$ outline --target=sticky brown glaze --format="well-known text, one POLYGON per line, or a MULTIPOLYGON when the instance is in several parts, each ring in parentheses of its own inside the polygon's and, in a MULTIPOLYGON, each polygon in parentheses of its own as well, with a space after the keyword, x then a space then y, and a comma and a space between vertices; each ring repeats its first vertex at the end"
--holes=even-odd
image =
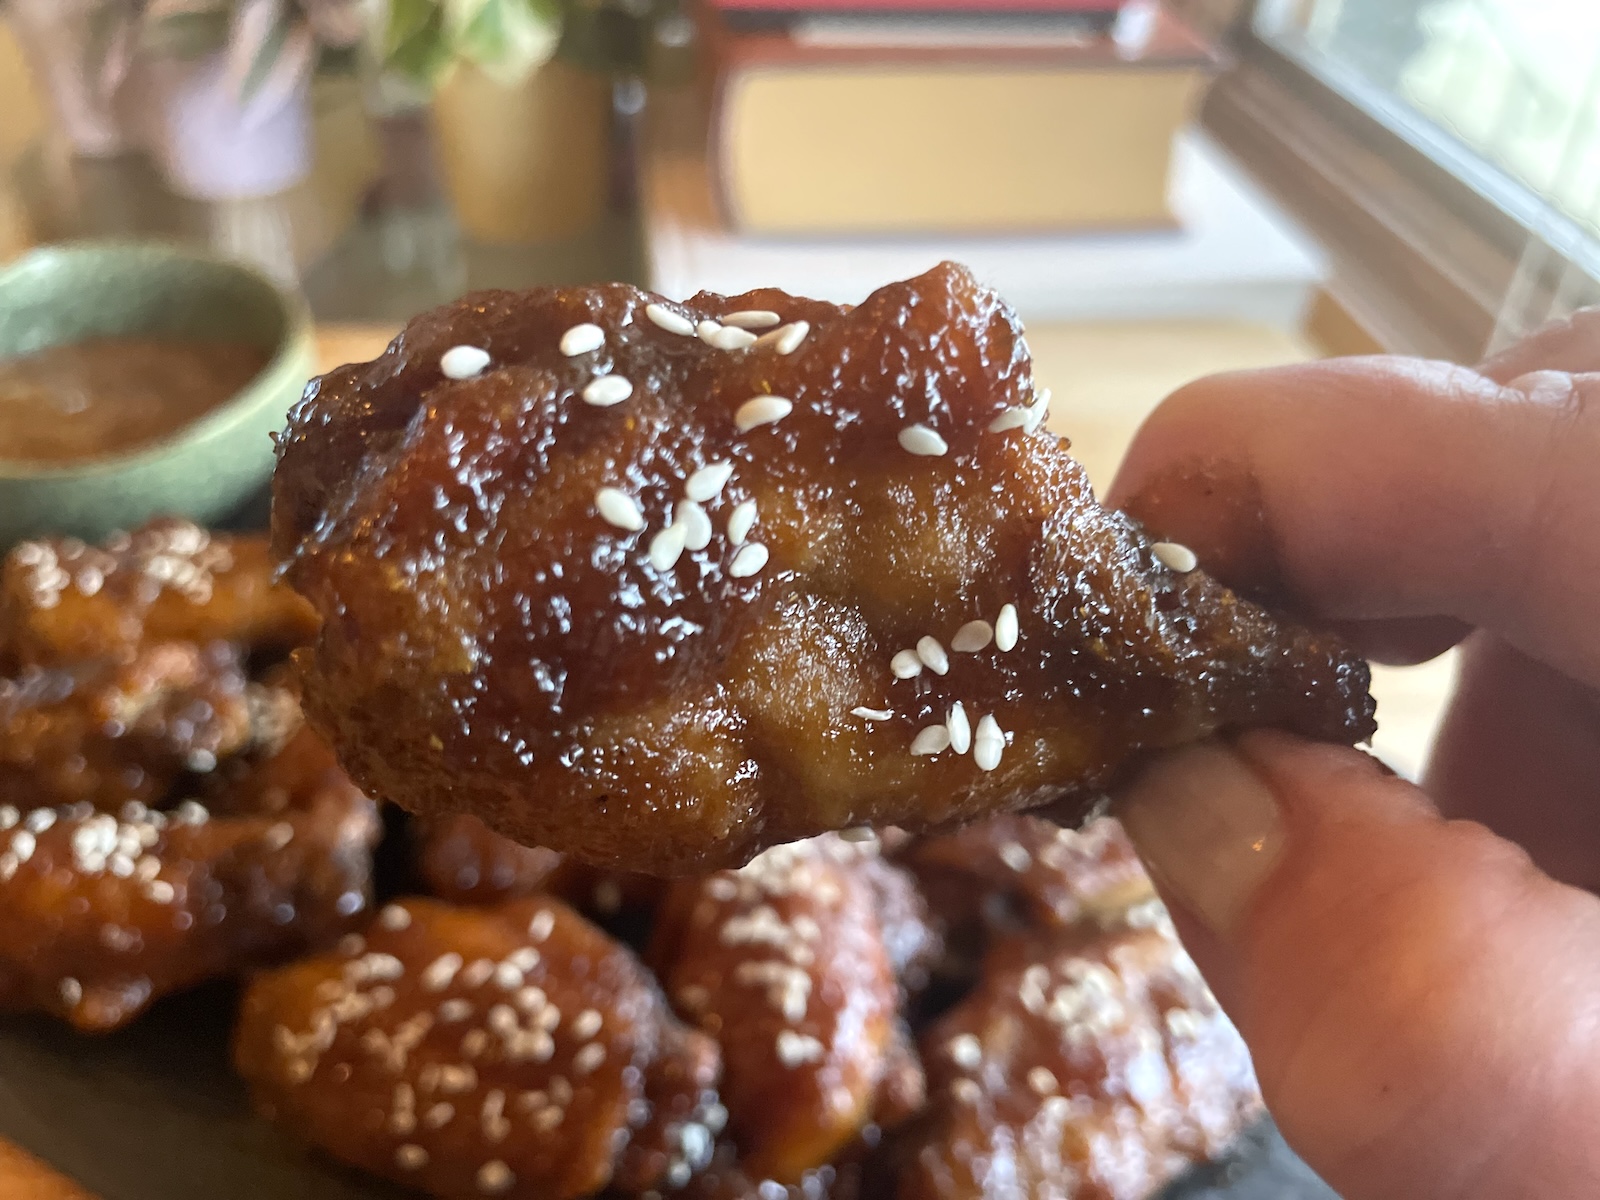
POLYGON ((1019 940, 997 947, 980 988, 924 1033, 922 1043, 931 1100, 929 1111, 892 1151, 895 1200, 999 1200, 1003 1197, 1073 1197, 1077 1200, 1146 1200, 1189 1166, 1217 1156, 1263 1110, 1247 1051, 1167 927, 1099 935, 1088 942, 1058 942, 1052 950, 1019 940))
POLYGON ((0 1007, 52 1012, 85 1031, 101 1032, 126 1024, 160 995, 327 945, 363 918, 367 904, 372 849, 381 833, 374 805, 343 774, 326 745, 307 727, 262 761, 216 814, 191 799, 164 813, 132 802, 118 815, 94 812, 87 804, 20 811, 9 805, 0 810, 0 1007))
POLYGON ((359 1167, 446 1200, 498 1196, 537 1200, 567 1200, 592 1194, 623 1177, 638 1189, 685 1183, 711 1156, 718 1054, 713 1041, 677 1023, 651 977, 629 951, 557 900, 537 896, 492 907, 455 907, 431 900, 409 899, 382 909, 362 940, 257 978, 245 997, 234 1043, 234 1059, 263 1112, 302 1138, 359 1167))
POLYGON ((877 894, 861 865, 872 849, 827 836, 768 850, 743 868, 676 885, 664 903, 650 955, 674 1004, 686 1017, 720 1042, 724 1060, 722 1094, 741 1167, 750 1177, 796 1185, 856 1140, 869 1124, 889 1126, 907 1118, 922 1102, 922 1080, 899 1015, 902 993, 875 904, 877 894))
POLYGON ((416 811, 470 810, 510 837, 620 868, 677 873, 745 861, 762 846, 867 823, 926 827, 1050 803, 1085 809, 1132 756, 1239 726, 1274 725, 1332 741, 1359 742, 1374 730, 1366 666, 1333 641, 1272 617, 1198 573, 1168 569, 1133 521, 1100 508, 1065 443, 1041 427, 1044 409, 1016 315, 963 268, 947 264, 844 309, 767 290, 672 303, 623 285, 477 294, 416 319, 377 361, 341 368, 308 388, 278 446, 273 545, 325 623, 302 659, 309 713, 360 782, 416 811), (958 702, 974 737, 968 752, 912 753, 919 733, 946 722, 958 702), (998 623, 1008 604, 1018 611, 1018 641, 957 652, 957 632, 975 622, 998 623), (773 311, 783 321, 750 345, 716 319, 747 309, 773 311), (457 345, 483 349, 489 367, 474 379, 445 379, 441 359, 457 345), (710 539, 681 504, 719 463, 732 473, 702 506, 710 539), (791 401, 782 418, 740 431, 739 414, 754 397, 791 401), (628 398, 600 407, 581 397, 600 378, 628 381, 628 398), (562 336, 582 322, 600 327, 603 345, 566 355, 562 336), (890 662, 925 638, 929 666, 897 679, 890 662), (705 338, 673 332, 648 316, 651 303, 676 321, 707 322, 705 338), (756 515, 741 545, 729 524, 747 503, 756 515), (672 527, 696 543, 673 557, 672 527))
POLYGON ((418 819, 414 824, 418 871, 430 894, 459 903, 489 903, 544 892, 563 898, 582 912, 604 919, 624 914, 647 918, 658 902, 666 884, 655 877, 590 866, 542 847, 526 847, 490 830, 479 818, 466 814, 447 814, 418 819))
POLYGON ((212 533, 186 520, 164 517, 130 533, 115 534, 98 548, 72 538, 37 539, 16 544, 0 563, 0 666, 53 665, 106 658, 122 660, 151 645, 176 641, 203 644, 223 639, 247 647, 268 646, 286 649, 307 640, 316 628, 315 612, 291 590, 276 583, 265 538, 212 533))
POLYGON ((1035 934, 1055 935, 1083 927, 1115 928, 1127 923, 1130 910, 1159 906, 1152 883, 1127 835, 1115 818, 1102 817, 1075 831, 1027 814, 1002 814, 952 832, 916 839, 900 852, 895 860, 914 874, 947 950, 940 969, 943 975, 970 976, 996 937, 1035 934))
POLYGON ((210 773, 227 757, 245 751, 253 742, 251 692, 238 651, 229 643, 166 642, 141 648, 125 659, 99 659, 49 667, 27 666, 0 680, 0 801, 27 808, 85 802, 112 812, 128 801, 156 804, 182 775, 210 773))

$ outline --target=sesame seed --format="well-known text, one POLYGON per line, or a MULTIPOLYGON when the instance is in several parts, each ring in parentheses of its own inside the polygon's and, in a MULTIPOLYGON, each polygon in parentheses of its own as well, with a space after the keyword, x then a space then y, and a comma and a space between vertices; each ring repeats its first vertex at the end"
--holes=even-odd
POLYGON ((462 957, 454 952, 446 952, 433 961, 422 973, 420 979, 421 986, 426 990, 432 992, 442 991, 451 984, 463 963, 462 957))
POLYGON ((792 401, 784 397, 773 395, 759 395, 741 404, 734 414, 734 422, 739 432, 746 433, 758 427, 774 423, 789 415, 793 408, 792 401))
POLYGON ((880 710, 863 707, 857 707, 851 710, 851 715, 870 721, 883 721, 891 719, 893 715, 892 710, 880 710))
POLYGON ((738 550, 729 565, 728 572, 731 578, 745 578, 756 574, 761 571, 768 562, 769 554, 767 547, 760 543, 747 543, 738 550))
POLYGON ((412 922, 412 916, 406 908, 397 904, 388 904, 379 912, 377 922, 380 927, 386 930, 398 932, 408 928, 412 922))
POLYGON ((671 1189, 680 1189, 687 1185, 693 1174, 692 1169, 687 1162, 675 1161, 669 1166, 665 1179, 666 1186, 671 1189))
POLYGON ((651 540, 648 552, 649 560, 655 569, 662 572, 670 571, 677 563, 687 544, 688 530, 685 525, 674 523, 656 534, 651 540))
POLYGON ((21 865, 30 859, 36 848, 37 842, 34 834, 23 828, 14 834, 10 846, 10 851, 21 865))
POLYGON ((824 1055, 824 1046, 817 1038, 784 1028, 778 1033, 775 1044, 778 1059, 783 1066, 792 1069, 808 1062, 820 1061, 824 1055))
POLYGON ((1156 542, 1151 548, 1154 555, 1162 564, 1177 574, 1188 574, 1198 567, 1198 559, 1194 552, 1182 544, 1171 542, 1156 542))
POLYGON ((1011 407, 1004 410, 989 423, 988 430, 995 433, 1001 433, 1025 426, 1030 422, 1030 410, 1026 407, 1011 407))
POLYGON ((421 1146, 409 1143, 400 1145, 395 1151, 395 1163, 402 1170, 411 1171, 420 1169, 427 1165, 429 1158, 427 1151, 421 1146))
POLYGON ((911 745, 911 754, 915 756, 929 756, 936 755, 951 747, 951 739, 947 727, 941 724, 925 728, 917 734, 911 745))
POLYGON ((517 965, 509 961, 505 961, 496 966, 493 978, 496 985, 503 990, 515 991, 524 985, 524 973, 517 965))
POLYGON ((600 326, 592 323, 581 323, 570 328, 563 333, 559 345, 560 352, 565 356, 573 357, 599 349, 605 344, 606 337, 605 332, 600 326))
POLYGON ((909 453, 918 456, 936 457, 945 455, 949 448, 944 438, 931 428, 922 424, 915 424, 900 431, 897 437, 900 446, 909 453))
POLYGON ((463 380, 473 378, 481 374, 490 364, 490 355, 483 349, 466 345, 457 345, 444 352, 440 360, 440 369, 446 378, 453 380, 463 380))
POLYGON ((771 330, 759 339, 759 344, 771 344, 779 355, 791 355, 806 338, 811 328, 809 322, 801 320, 771 330))
POLYGON ((1026 848, 1019 843, 1012 841, 1007 841, 998 847, 997 853, 1006 866, 1013 871, 1019 873, 1027 871, 1032 865, 1032 856, 1026 848))
POLYGON ((81 984, 75 977, 63 977, 59 982, 58 987, 59 997, 67 1007, 74 1007, 82 1001, 83 991, 81 984))
POLYGON ((263 836, 263 845, 270 851, 279 851, 292 840, 294 835, 294 827, 289 821, 279 821, 270 826, 263 836))
POLYGON ((595 500, 597 510, 603 519, 614 527, 630 532, 637 532, 645 527, 644 517, 637 503, 625 493, 615 487, 603 487, 597 490, 595 500))
POLYGON ((720 319, 724 325, 749 330, 766 329, 780 324, 781 318, 778 313, 768 310, 741 310, 723 315, 720 319))
POLYGON ((696 323, 695 330, 696 336, 709 344, 711 340, 722 327, 719 321, 707 318, 696 323))
POLYGON ((1027 432, 1031 433, 1035 431, 1047 420, 1049 413, 1049 407, 1052 395, 1049 389, 1043 389, 1033 404, 1028 407, 1028 417, 1027 432))
POLYGON ((477 1190, 484 1195, 497 1195, 508 1191, 516 1182, 515 1175, 503 1161, 491 1160, 478 1169, 475 1179, 477 1190))
POLYGON ((956 1080, 951 1084, 950 1091, 953 1097, 958 1101, 964 1104, 972 1105, 977 1103, 981 1096, 981 1090, 976 1082, 969 1078, 963 1077, 956 1080))
POLYGON ((172 813, 172 820, 176 823, 192 825, 196 826, 205 824, 209 819, 210 814, 206 808, 198 802, 192 799, 186 799, 176 806, 172 813))
POLYGON ((675 504, 672 511, 672 524, 682 526, 685 531, 685 548, 695 551, 704 549, 708 546, 713 535, 712 522, 702 506, 693 500, 682 500, 675 504))
POLYGON ((947 1049, 953 1062, 964 1070, 975 1070, 982 1064, 982 1045, 975 1035, 967 1033, 953 1037, 947 1045, 947 1049))
POLYGON ((957 755, 964 755, 971 748, 972 734, 970 723, 963 704, 958 701, 949 710, 945 726, 948 733, 950 747, 957 755))
POLYGON ((439 1102, 430 1107, 424 1115, 423 1120, 424 1126, 430 1129, 439 1129, 454 1119, 455 1113, 454 1106, 448 1102, 439 1102))
POLYGON ((756 521, 758 515, 756 501, 746 500, 737 505, 729 516, 727 524, 727 534, 731 543, 736 546, 743 544, 756 521))
POLYGON ((603 913, 614 913, 620 910, 622 902, 622 896, 620 887, 614 880, 605 879, 596 884, 592 894, 594 905, 603 913))
POLYGON ((720 326, 708 335, 702 334, 702 339, 715 348, 727 351, 738 351, 754 346, 757 340, 756 335, 744 329, 727 326, 720 326))
POLYGON ((477 1073, 470 1065, 447 1064, 440 1067, 438 1075, 438 1089, 445 1094, 460 1094, 470 1092, 477 1087, 477 1073))
POLYGON ((20 812, 14 805, 0 805, 0 830, 10 829, 15 826, 20 818, 20 812))
POLYGON ((875 841, 877 836, 875 830, 868 826, 856 826, 840 830, 838 836, 844 841, 852 843, 867 843, 875 841))
POLYGON ((605 374, 594 379, 584 387, 581 395, 584 402, 594 407, 610 407, 621 403, 630 398, 634 390, 632 383, 624 377, 613 374, 605 374))
POLYGON ((603 1018, 597 1010, 591 1008, 580 1012, 573 1020, 571 1024, 571 1032, 574 1037, 581 1040, 591 1038, 602 1028, 603 1018))
POLYGON ((1049 1069, 1042 1066, 1034 1066, 1027 1074, 1028 1084, 1035 1093, 1041 1096, 1051 1095, 1058 1091, 1059 1085, 1056 1077, 1049 1069))
POLYGON ((528 1012, 544 1009, 548 1004, 548 999, 544 990, 536 986, 529 985, 519 989, 514 999, 517 1006, 528 1012))
POLYGON ((463 986, 470 989, 480 987, 487 982, 495 973, 496 965, 492 960, 485 958, 479 958, 474 960, 461 970, 460 981, 463 986))
POLYGON ((949 667, 948 656, 938 640, 930 636, 921 637, 916 646, 916 652, 919 659, 927 668, 942 676, 948 673, 949 667))
POLYGON ((897 653, 891 660, 891 671, 897 679, 907 679, 919 676, 924 668, 920 658, 915 650, 904 650, 897 653))
POLYGON ((604 1062, 606 1055, 605 1047, 598 1042, 590 1042, 581 1048, 573 1058, 573 1070, 580 1075, 587 1075, 599 1067, 604 1062))
POLYGON ((979 722, 975 732, 973 750, 975 764, 982 770, 991 772, 999 766, 1005 745, 1004 735, 992 714, 986 714, 979 722))
POLYGON ((457 1023, 470 1017, 473 1012, 473 1005, 468 1001, 461 998, 452 998, 441 1002, 438 1008, 439 1019, 445 1023, 457 1023))
POLYGON ((504 1116, 505 1093, 499 1089, 491 1089, 485 1096, 480 1111, 480 1127, 486 1139, 495 1143, 503 1142, 511 1131, 511 1124, 504 1116))
POLYGON ((26 829, 35 834, 43 833, 51 827, 56 821, 57 815, 52 808, 41 808, 30 813, 25 822, 26 829))
POLYGON ((658 303, 652 303, 646 306, 645 312, 648 319, 654 324, 665 331, 683 336, 693 336, 696 331, 695 324, 681 314, 658 303))
POLYGON ((148 899, 157 904, 169 904, 175 899, 175 890, 173 885, 166 881, 158 879, 152 881, 146 885, 144 893, 148 899))
POLYGON ((689 500, 701 503, 709 502, 718 496, 734 473, 734 464, 727 460, 722 460, 700 468, 690 475, 685 485, 685 495, 689 500))
POLYGON ((506 956, 505 961, 514 965, 524 973, 534 970, 539 964, 541 957, 538 951, 530 947, 521 947, 506 956))
POLYGON ((997 650, 1007 652, 1014 648, 1018 641, 1019 631, 1018 613, 1014 604, 1008 603, 1001 607, 994 626, 994 639, 997 650))
POLYGON ((487 1015, 486 1022, 489 1028, 503 1036, 519 1029, 519 1020, 515 1010, 511 1005, 500 1003, 491 1007, 487 1015))
POLYGON ((994 628, 985 620, 974 620, 963 625, 952 638, 951 648, 960 653, 976 654, 986 648, 994 637, 994 628))
POLYGON ((536 1131, 542 1133, 548 1133, 560 1126, 564 1117, 564 1109, 557 1107, 547 1107, 540 1111, 531 1121, 536 1131))
POLYGON ((541 909, 531 918, 528 928, 528 934, 534 941, 542 941, 549 937, 554 928, 555 918, 553 912, 548 909, 541 909))

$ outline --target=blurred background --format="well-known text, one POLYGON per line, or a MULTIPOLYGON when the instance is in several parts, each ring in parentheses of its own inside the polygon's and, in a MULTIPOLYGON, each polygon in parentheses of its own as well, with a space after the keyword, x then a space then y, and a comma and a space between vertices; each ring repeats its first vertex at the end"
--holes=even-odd
MULTIPOLYGON (((321 365, 373 355, 409 315, 473 289, 625 278, 676 297, 769 284, 845 303, 946 257, 964 260, 1022 311, 1041 376, 1057 393, 1053 419, 1103 487, 1142 417, 1168 390, 1197 375, 1335 353, 1404 352, 1470 362, 1528 328, 1600 295, 1600 6, 1586 0, 706 0, 2 0, 0 32, 0 261, 43 243, 85 238, 160 238, 251 262, 310 301, 321 365)), ((1419 762, 1451 669, 1448 661, 1380 680, 1386 756, 1405 770, 1419 762)))

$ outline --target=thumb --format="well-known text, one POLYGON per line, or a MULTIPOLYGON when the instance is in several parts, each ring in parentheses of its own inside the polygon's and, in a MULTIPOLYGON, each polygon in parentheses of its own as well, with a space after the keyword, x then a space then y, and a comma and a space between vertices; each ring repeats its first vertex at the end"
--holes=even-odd
POLYGON ((1472 823, 1442 821, 1422 793, 1359 752, 1262 732, 1159 759, 1119 795, 1119 813, 1167 899, 1192 952, 1251 1048, 1266 1100, 1287 1140, 1347 1200, 1407 1197, 1465 1200, 1592 1195, 1600 1178, 1600 1139, 1593 1136, 1593 1114, 1600 1109, 1600 900, 1540 875, 1520 849, 1472 823))

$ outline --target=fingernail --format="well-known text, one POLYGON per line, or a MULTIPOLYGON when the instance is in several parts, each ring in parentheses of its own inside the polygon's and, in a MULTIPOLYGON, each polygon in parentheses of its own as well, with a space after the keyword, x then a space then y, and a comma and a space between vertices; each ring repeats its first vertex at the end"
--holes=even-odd
POLYGON ((1284 847, 1284 825, 1277 801, 1260 777, 1231 748, 1210 745, 1185 749, 1157 759, 1116 795, 1116 811, 1163 892, 1220 935, 1229 935, 1280 858, 1284 847))

